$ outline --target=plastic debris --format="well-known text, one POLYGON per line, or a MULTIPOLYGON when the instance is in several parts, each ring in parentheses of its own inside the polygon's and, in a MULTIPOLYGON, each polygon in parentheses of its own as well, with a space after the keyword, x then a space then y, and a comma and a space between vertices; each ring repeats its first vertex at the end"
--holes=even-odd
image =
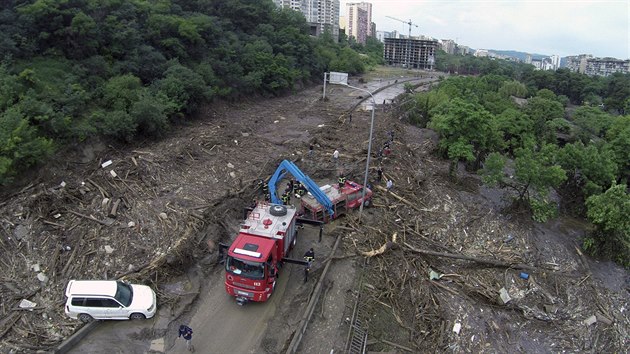
POLYGON ((594 314, 583 321, 585 325, 589 326, 597 322, 597 318, 594 314))
POLYGON ((438 273, 432 270, 430 270, 429 275, 430 280, 438 280, 442 278, 443 276, 443 274, 438 273))
POLYGON ((117 173, 113 170, 112 171, 111 169, 110 174, 112 177, 117 177, 117 173))
POLYGON ((508 292, 505 288, 501 288, 499 292, 500 298, 503 304, 507 304, 510 300, 511 302, 511 298, 508 292))
POLYGON ((18 306, 19 306, 19 308, 27 309, 36 307, 37 305, 36 303, 31 301, 27 299, 22 299, 18 306))
POLYGON ((166 213, 163 212, 159 214, 159 217, 164 220, 166 220, 168 217, 166 213))
POLYGON ((456 322, 453 327, 453 332, 456 332, 454 333, 459 334, 461 329, 461 323, 456 322))
POLYGON ((114 249, 109 245, 106 245, 105 244, 104 249, 107 254, 109 254, 113 253, 114 249))
POLYGON ((107 161, 103 163, 102 163, 101 167, 102 165, 102 168, 104 168, 111 165, 113 163, 112 160, 109 160, 107 161))
POLYGON ((45 283, 47 282, 49 278, 42 272, 41 272, 37 274, 37 278, 40 282, 45 283))
POLYGON ((521 272, 519 276, 521 276, 519 277, 526 280, 529 279, 529 274, 524 272, 521 272))

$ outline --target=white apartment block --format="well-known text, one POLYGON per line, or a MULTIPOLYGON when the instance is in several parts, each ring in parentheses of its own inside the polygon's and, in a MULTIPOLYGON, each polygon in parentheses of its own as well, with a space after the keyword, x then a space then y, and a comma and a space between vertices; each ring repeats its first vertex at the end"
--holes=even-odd
POLYGON ((441 48, 442 50, 449 54, 455 54, 457 49, 457 44, 454 40, 448 39, 444 39, 440 41, 441 48))
POLYGON ((382 31, 376 31, 376 37, 380 42, 384 42, 385 38, 396 38, 394 32, 382 31))
POLYGON ((360 43, 365 44, 368 37, 372 35, 372 3, 362 2, 360 3, 346 3, 346 17, 347 23, 346 34, 350 37, 354 37, 357 42, 360 43))
POLYGON ((329 31, 335 40, 338 40, 339 32, 339 24, 340 0, 274 0, 275 4, 280 7, 289 8, 293 10, 301 12, 305 17, 311 28, 311 35, 318 36, 326 31, 329 31))
POLYGON ((553 55, 550 57, 552 65, 552 70, 556 70, 560 68, 560 63, 561 59, 559 55, 553 55))
POLYGON ((475 51, 474 56, 477 57, 488 57, 489 55, 489 51, 484 49, 479 49, 475 51))

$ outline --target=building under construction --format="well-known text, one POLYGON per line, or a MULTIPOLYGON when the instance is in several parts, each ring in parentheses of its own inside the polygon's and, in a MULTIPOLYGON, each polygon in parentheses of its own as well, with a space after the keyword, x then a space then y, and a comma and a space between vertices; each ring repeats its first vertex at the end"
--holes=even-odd
POLYGON ((415 69, 433 70, 435 62, 435 53, 438 46, 438 42, 434 40, 426 40, 402 38, 385 38, 384 45, 384 60, 387 65, 394 66, 398 66, 415 69))

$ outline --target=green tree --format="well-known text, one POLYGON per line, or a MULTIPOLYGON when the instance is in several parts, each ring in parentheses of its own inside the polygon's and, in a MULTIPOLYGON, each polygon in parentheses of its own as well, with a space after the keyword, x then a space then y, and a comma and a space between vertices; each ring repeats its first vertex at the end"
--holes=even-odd
POLYGON ((536 137, 538 137, 540 142, 554 142, 556 139, 554 132, 547 129, 548 127, 547 122, 557 119, 564 119, 564 110, 561 104, 557 101, 539 97, 534 97, 529 99, 526 105, 524 106, 523 111, 529 116, 533 123, 533 132, 536 137))
POLYGON ((520 98, 525 98, 528 93, 527 87, 522 83, 513 79, 512 81, 507 81, 503 82, 498 92, 502 95, 506 97, 514 96, 520 98))
POLYGON ((470 161, 476 161, 475 166, 490 152, 497 150, 501 143, 501 135, 497 127, 495 117, 480 105, 472 103, 456 98, 437 107, 428 127, 435 130, 440 136, 439 148, 451 161, 451 173, 455 174, 457 163, 461 160, 470 161))
POLYGON ((36 128, 30 125, 28 120, 16 108, 10 108, 0 115, 0 184, 5 184, 9 183, 18 171, 32 166, 41 162, 53 153, 53 145, 52 140, 38 136, 36 128))
POLYGON ((597 228, 584 243, 586 249, 595 253, 612 255, 617 261, 626 266, 630 266, 630 217, 630 196, 627 191, 628 187, 624 184, 617 184, 613 182, 612 186, 602 194, 592 196, 587 199, 586 204, 588 209, 587 213, 589 220, 595 224, 597 228))
POLYGON ((168 100, 168 106, 171 108, 166 111, 170 114, 181 112, 191 113, 196 111, 198 104, 212 91, 208 90, 202 77, 190 69, 177 63, 175 63, 166 70, 164 79, 157 81, 156 86, 159 92, 165 96, 168 100))
POLYGON ((550 189, 559 187, 567 178, 565 172, 555 161, 555 156, 557 148, 553 145, 544 145, 538 152, 531 147, 516 149, 514 161, 508 164, 508 159, 498 153, 491 153, 487 158, 481 171, 484 183, 512 190, 516 193, 516 206, 528 206, 532 211, 532 217, 538 221, 544 221, 550 217, 550 203, 547 198, 550 189), (513 170, 513 175, 507 172, 513 170))
POLYGON ((573 185, 585 198, 592 195, 600 193, 609 186, 610 182, 616 179, 618 171, 618 167, 613 153, 607 149, 599 149, 593 145, 586 146, 580 142, 572 144, 567 144, 559 150, 557 156, 558 162, 565 171, 568 177, 567 183, 573 185))
POLYGON ((630 181, 630 116, 625 116, 621 117, 615 117, 610 127, 606 133, 606 137, 607 143, 606 148, 611 150, 615 157, 615 161, 619 167, 620 175, 630 181))
POLYGON ((582 106, 577 108, 573 114, 572 118, 575 124, 580 129, 575 133, 583 142, 587 142, 594 138, 598 138, 603 137, 604 133, 609 129, 613 121, 613 116, 603 111, 597 107, 582 106))

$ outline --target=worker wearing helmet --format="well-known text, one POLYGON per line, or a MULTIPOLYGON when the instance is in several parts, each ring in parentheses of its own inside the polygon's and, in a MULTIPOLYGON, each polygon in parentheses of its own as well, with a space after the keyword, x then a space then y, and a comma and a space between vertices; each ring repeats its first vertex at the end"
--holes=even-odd
POLYGON ((341 175, 338 179, 339 188, 340 192, 341 190, 345 185, 346 180, 345 176, 341 175))
POLYGON ((285 192, 282 196, 281 199, 284 205, 288 205, 289 204, 290 196, 289 194, 285 192))

